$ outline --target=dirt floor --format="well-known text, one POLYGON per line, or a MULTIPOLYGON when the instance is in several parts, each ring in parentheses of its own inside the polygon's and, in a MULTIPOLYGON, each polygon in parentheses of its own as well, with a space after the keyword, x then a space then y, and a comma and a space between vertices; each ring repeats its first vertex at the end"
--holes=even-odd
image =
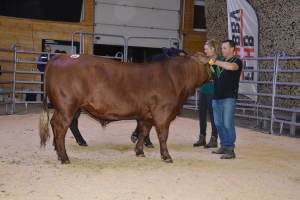
MULTIPOLYGON (((169 164, 160 161, 159 145, 155 130, 151 130, 150 137, 155 147, 154 149, 144 148, 146 158, 137 158, 133 150, 135 145, 130 141, 130 136, 136 125, 136 121, 123 121, 111 123, 103 130, 98 122, 83 114, 79 117, 79 128, 89 147, 81 147, 76 144, 73 135, 69 130, 66 137, 66 147, 71 163, 63 166, 58 160, 50 139, 45 149, 41 149, 38 131, 39 106, 29 110, 29 114, 23 115, 0 115, 0 199, 158 199, 215 199, 227 200, 236 199, 300 199, 300 137, 276 136, 259 132, 257 128, 252 129, 239 121, 236 122, 237 141, 235 150, 237 158, 232 160, 221 160, 219 155, 212 154, 211 151, 216 149, 206 149, 192 146, 197 141, 199 133, 199 123, 196 117, 186 113, 174 120, 171 125, 168 143, 169 152, 175 163, 169 164)), ((208 127, 208 136, 210 136, 211 129, 209 122, 208 127)), ((248 124, 254 122, 247 120, 248 124)), ((49 110, 52 116, 53 110, 49 110)))

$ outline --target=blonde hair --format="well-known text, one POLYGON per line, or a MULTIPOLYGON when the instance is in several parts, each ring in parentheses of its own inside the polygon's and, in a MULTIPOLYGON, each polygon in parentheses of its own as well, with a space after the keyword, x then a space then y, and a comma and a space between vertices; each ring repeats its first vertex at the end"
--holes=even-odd
POLYGON ((206 46, 207 44, 210 49, 214 47, 215 48, 215 52, 219 51, 218 50, 218 47, 219 45, 217 41, 217 38, 214 38, 210 40, 205 43, 206 46))

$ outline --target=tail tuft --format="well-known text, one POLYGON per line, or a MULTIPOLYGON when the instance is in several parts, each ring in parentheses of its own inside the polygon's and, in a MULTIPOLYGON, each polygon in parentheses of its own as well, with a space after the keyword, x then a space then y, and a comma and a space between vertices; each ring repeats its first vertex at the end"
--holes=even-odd
POLYGON ((41 147, 45 147, 46 145, 46 141, 50 138, 48 122, 49 122, 49 117, 48 112, 42 109, 40 116, 40 124, 39 122, 40 129, 40 133, 39 131, 41 142, 40 140, 41 147))
MULTIPOLYGON (((46 141, 50 138, 49 129, 49 115, 48 111, 47 94, 46 90, 47 86, 46 80, 47 78, 47 72, 50 67, 55 59, 51 58, 48 62, 45 68, 44 77, 44 87, 43 92, 44 98, 42 104, 40 118, 39 126, 40 130, 39 131, 41 148, 46 146, 46 141)), ((59 58, 56 56, 55 56, 55 57, 59 58)))

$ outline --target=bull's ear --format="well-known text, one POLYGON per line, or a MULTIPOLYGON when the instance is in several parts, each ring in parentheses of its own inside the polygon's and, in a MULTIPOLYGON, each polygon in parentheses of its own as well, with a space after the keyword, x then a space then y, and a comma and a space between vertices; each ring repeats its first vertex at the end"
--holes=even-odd
POLYGON ((169 50, 168 48, 164 47, 162 48, 163 54, 167 54, 169 50))
POLYGON ((178 53, 182 52, 178 49, 174 49, 172 53, 174 54, 172 55, 176 55, 176 56, 180 54, 178 53))
POLYGON ((177 49, 176 49, 173 47, 172 46, 169 50, 169 53, 172 55, 178 55, 177 49))

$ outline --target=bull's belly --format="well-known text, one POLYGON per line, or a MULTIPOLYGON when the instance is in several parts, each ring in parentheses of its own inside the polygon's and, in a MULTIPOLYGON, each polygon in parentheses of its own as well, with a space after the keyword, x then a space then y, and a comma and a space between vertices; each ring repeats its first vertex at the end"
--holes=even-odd
POLYGON ((145 111, 146 112, 138 112, 137 110, 131 109, 118 109, 109 107, 109 106, 105 108, 95 108, 89 105, 85 106, 82 106, 81 109, 85 112, 90 115, 94 118, 100 121, 110 121, 129 120, 134 120, 132 119, 141 120, 150 123, 154 123, 152 116, 152 115, 145 111))

